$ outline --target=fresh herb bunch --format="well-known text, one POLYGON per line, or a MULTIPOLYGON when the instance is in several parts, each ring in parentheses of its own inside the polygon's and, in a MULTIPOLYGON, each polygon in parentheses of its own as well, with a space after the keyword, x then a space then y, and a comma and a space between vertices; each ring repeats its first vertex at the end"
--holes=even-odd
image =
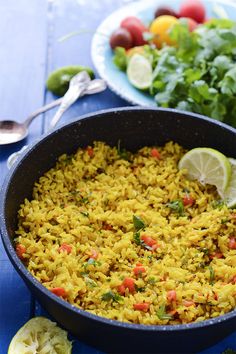
MULTIPOLYGON (((158 106, 176 108, 181 110, 194 112, 208 116, 236 127, 236 23, 232 21, 224 19, 214 19, 203 25, 199 26, 197 30, 190 33, 185 22, 181 22, 173 27, 170 35, 177 45, 172 47, 166 46, 160 50, 153 48, 149 45, 143 46, 145 56, 152 62, 153 72, 153 79, 152 84, 149 90, 151 95, 154 96, 158 106)), ((115 52, 114 62, 121 70, 125 70, 128 60, 125 51, 120 48, 115 52)))

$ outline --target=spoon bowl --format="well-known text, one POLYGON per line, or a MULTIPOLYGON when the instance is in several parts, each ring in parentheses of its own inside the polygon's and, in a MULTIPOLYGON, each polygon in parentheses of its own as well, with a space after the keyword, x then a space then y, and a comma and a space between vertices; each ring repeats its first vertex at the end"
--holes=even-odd
POLYGON ((23 124, 24 123, 19 123, 15 121, 11 120, 3 120, 5 121, 0 121, 0 145, 2 145, 14 143, 24 139, 28 134, 28 127, 23 124))

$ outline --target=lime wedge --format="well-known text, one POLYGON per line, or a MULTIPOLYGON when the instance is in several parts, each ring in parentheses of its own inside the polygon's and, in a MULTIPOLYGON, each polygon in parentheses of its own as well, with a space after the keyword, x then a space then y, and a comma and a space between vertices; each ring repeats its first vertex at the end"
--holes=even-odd
POLYGON ((191 180, 197 180, 204 185, 208 184, 216 186, 218 192, 220 195, 220 191, 225 191, 228 185, 231 178, 231 166, 229 161, 227 157, 220 152, 214 149, 210 148, 194 148, 186 153, 179 162, 179 169, 187 169, 187 177, 191 180))
POLYGON ((67 332, 58 327, 55 322, 50 321, 49 319, 42 317, 35 317, 27 322, 24 326, 20 328, 13 338, 8 349, 8 354, 70 354, 72 349, 72 344, 67 338, 67 332))
POLYGON ((231 165, 231 168, 232 172, 228 187, 226 189, 223 193, 219 191, 219 193, 224 201, 226 202, 226 204, 229 208, 236 207, 236 159, 230 158, 229 157, 229 161, 231 165))
POLYGON ((152 68, 151 64, 148 59, 143 56, 143 55, 137 53, 133 55, 129 61, 127 69, 127 75, 128 79, 133 86, 141 90, 143 90, 147 89, 151 86, 152 82, 152 68))

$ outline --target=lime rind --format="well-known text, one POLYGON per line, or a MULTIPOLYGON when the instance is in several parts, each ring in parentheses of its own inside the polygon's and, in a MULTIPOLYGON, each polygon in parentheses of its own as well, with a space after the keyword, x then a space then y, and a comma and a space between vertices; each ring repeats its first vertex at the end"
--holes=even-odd
POLYGON ((236 159, 230 158, 229 157, 229 161, 231 165, 231 170, 232 172, 230 181, 228 186, 225 191, 226 192, 221 192, 219 193, 221 197, 229 208, 235 208, 236 206, 236 159))
POLYGON ((72 344, 67 338, 67 332, 57 326, 57 324, 44 317, 35 317, 28 321, 24 326, 20 328, 11 341, 8 350, 8 354, 50 354, 71 354, 72 348, 72 344))
POLYGON ((214 149, 210 148, 194 148, 186 153, 181 159, 178 165, 179 169, 187 169, 187 177, 191 180, 197 179, 202 185, 208 184, 216 186, 219 195, 221 191, 224 193, 230 182, 231 176, 231 165, 228 159, 225 155, 218 151, 214 149))
POLYGON ((147 89, 151 86, 153 77, 152 67, 150 61, 144 56, 140 54, 136 53, 136 54, 132 55, 128 63, 127 71, 127 75, 128 79, 132 85, 138 89, 142 90, 146 90, 147 89))

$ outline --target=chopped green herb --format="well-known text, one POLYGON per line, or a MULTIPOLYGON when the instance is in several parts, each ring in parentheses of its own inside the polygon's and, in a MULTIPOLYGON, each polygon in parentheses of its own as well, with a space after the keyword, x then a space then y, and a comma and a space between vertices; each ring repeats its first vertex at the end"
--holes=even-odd
POLYGON ((139 287, 136 285, 135 284, 135 288, 137 292, 145 292, 146 288, 144 287, 139 287))
POLYGON ((88 217, 89 217, 89 213, 87 212, 82 211, 80 212, 83 216, 88 217))
POLYGON ((151 277, 148 279, 148 283, 151 285, 154 285, 157 281, 155 277, 151 277))
POLYGON ((210 276, 210 285, 213 285, 214 283, 215 278, 215 274, 214 270, 211 265, 207 268, 209 268, 210 276))
POLYGON ((128 152, 125 148, 121 148, 120 144, 121 144, 120 140, 119 139, 117 147, 117 151, 118 153, 121 158, 128 161, 130 158, 130 152, 128 152))
POLYGON ((166 312, 165 305, 161 305, 157 312, 156 313, 159 319, 162 320, 168 320, 173 318, 174 317, 170 314, 167 314, 166 312))
POLYGON ((224 201, 222 200, 216 200, 212 202, 212 207, 215 209, 221 209, 226 205, 224 201))
POLYGON ((230 221, 228 218, 225 218, 221 220, 221 224, 225 224, 230 221))
POLYGON ((208 255, 209 253, 209 249, 204 247, 202 248, 201 248, 198 250, 204 253, 204 255, 208 255))
POLYGON ((151 262, 153 261, 153 256, 152 255, 148 255, 147 257, 150 263, 151 262))
POLYGON ((135 232, 133 236, 134 240, 137 245, 141 245, 140 232, 138 231, 136 232, 135 232))
POLYGON ((144 229, 146 226, 143 220, 138 216, 133 215, 133 222, 135 230, 138 231, 144 229))
POLYGON ((89 257, 88 261, 83 264, 84 269, 87 270, 87 267, 90 265, 92 265, 96 267, 96 266, 100 266, 101 264, 101 262, 94 260, 96 259, 90 258, 89 257))
POLYGON ((168 203, 167 204, 168 207, 174 212, 180 216, 184 216, 184 206, 182 201, 180 200, 175 200, 173 201, 172 201, 168 203))
POLYGON ((91 288, 97 287, 97 283, 93 280, 91 279, 87 276, 85 276, 85 281, 87 285, 91 288))
POLYGON ((109 291, 108 292, 103 294, 101 298, 103 302, 104 301, 114 301, 119 303, 122 299, 123 298, 119 295, 114 293, 115 292, 109 291))

